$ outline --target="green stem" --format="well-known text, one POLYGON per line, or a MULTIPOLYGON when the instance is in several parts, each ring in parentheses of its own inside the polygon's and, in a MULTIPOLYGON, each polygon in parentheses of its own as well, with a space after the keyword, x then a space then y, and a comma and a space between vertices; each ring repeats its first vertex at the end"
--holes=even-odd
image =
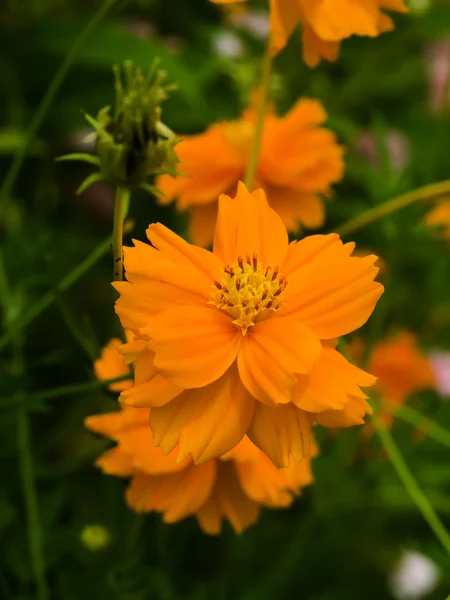
POLYGON ((103 388, 113 384, 132 379, 132 374, 126 374, 111 379, 103 380, 94 380, 78 384, 71 384, 57 388, 46 390, 25 396, 21 396, 19 401, 17 397, 7 398, 3 400, 0 400, 0 408, 6 408, 20 405, 25 402, 29 403, 39 401, 52 399, 70 395, 74 395, 85 392, 103 388))
POLYGON ((384 400, 383 404, 391 414, 409 424, 417 427, 424 433, 436 441, 450 448, 450 431, 442 427, 429 418, 423 415, 409 406, 405 405, 399 405, 395 403, 388 403, 384 400))
POLYGON ((49 594, 45 576, 45 566, 42 548, 42 540, 40 524, 32 461, 32 455, 28 414, 24 408, 20 408, 17 415, 18 423, 17 422, 18 430, 17 429, 22 484, 25 501, 28 534, 32 565, 37 588, 37 596, 38 600, 48 600, 49 594))
POLYGON ((260 154, 261 144, 267 107, 269 96, 271 74, 272 58, 270 53, 268 44, 264 58, 261 83, 260 87, 255 127, 250 153, 249 160, 245 176, 245 185, 251 192, 255 178, 260 154))
POLYGON ((122 281, 123 277, 123 229, 125 216, 127 211, 130 198, 130 191, 127 187, 118 186, 116 192, 115 208, 114 213, 113 236, 113 249, 114 271, 114 281, 122 281))
POLYGON ((392 436, 379 417, 375 414, 372 419, 378 436, 406 490, 438 539, 446 551, 450 556, 450 535, 449 533, 415 479, 404 460, 392 436))
POLYGON ((11 165, 6 175, 0 190, 0 214, 4 207, 5 201, 9 197, 26 156, 30 145, 41 125, 72 65, 84 47, 87 41, 104 18, 120 0, 106 0, 88 23, 66 56, 52 80, 39 105, 31 121, 23 143, 18 149, 11 165))
POLYGON ((92 362, 97 358, 98 354, 94 344, 92 343, 90 338, 86 334, 83 329, 77 321, 69 307, 60 295, 57 299, 57 304, 69 331, 74 339, 92 362))
POLYGON ((450 193, 450 180, 446 180, 441 182, 428 185, 421 187, 394 198, 375 207, 351 219, 336 229, 336 233, 344 237, 384 217, 394 213, 401 209, 418 202, 431 200, 450 193))
POLYGON ((64 277, 56 287, 56 289, 48 292, 28 311, 11 323, 5 334, 0 339, 0 351, 16 338, 19 333, 24 329, 55 301, 59 294, 67 290, 76 282, 105 255, 110 248, 111 244, 111 237, 109 236, 94 249, 92 253, 88 256, 71 271, 68 275, 64 277))

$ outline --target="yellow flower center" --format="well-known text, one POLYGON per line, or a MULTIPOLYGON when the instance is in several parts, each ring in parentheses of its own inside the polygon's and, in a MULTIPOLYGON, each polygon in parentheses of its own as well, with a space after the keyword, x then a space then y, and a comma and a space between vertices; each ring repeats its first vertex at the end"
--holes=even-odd
POLYGON ((214 290, 211 295, 212 300, 209 302, 233 317, 233 323, 241 329, 243 336, 247 333, 248 328, 267 317, 270 313, 277 311, 281 304, 282 293, 287 286, 287 281, 280 276, 278 267, 264 266, 255 253, 251 259, 248 255, 245 260, 241 257, 231 265, 227 265, 224 269, 221 282, 214 281, 214 290))
POLYGON ((224 134, 228 143, 243 159, 247 160, 250 152, 254 129, 254 125, 251 121, 245 120, 238 120, 234 121, 230 121, 222 124, 224 134))

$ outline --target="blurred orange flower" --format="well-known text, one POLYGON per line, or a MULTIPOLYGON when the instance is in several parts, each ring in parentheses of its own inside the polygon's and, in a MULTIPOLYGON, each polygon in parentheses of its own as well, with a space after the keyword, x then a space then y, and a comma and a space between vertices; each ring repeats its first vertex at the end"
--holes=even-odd
MULTIPOLYGON (((262 507, 277 508, 289 506, 302 488, 313 481, 310 460, 299 462, 292 461, 288 468, 278 470, 264 454, 245 437, 230 453, 220 459, 196 466, 189 457, 178 464, 175 450, 165 457, 159 448, 154 447, 152 434, 148 425, 150 410, 145 408, 140 409, 122 405, 121 411, 87 417, 85 424, 90 430, 113 439, 118 444, 103 454, 96 463, 107 474, 132 478, 126 493, 127 504, 138 512, 162 511, 164 522, 172 523, 194 514, 203 530, 210 534, 220 533, 222 517, 227 519, 238 534, 257 520, 262 507)), ((117 352, 119 340, 110 340, 97 364, 100 368, 96 370, 100 379, 120 376, 123 371, 123 356, 117 352)))
MULTIPOLYGON (((412 333, 401 331, 395 335, 378 343, 375 347, 370 357, 368 367, 371 373, 377 377, 376 388, 380 398, 380 415, 386 425, 391 426, 393 419, 393 404, 403 404, 414 393, 423 389, 435 388, 435 378, 429 358, 419 348, 416 337, 412 333)), ((363 346, 360 340, 356 340, 350 347, 350 352, 355 361, 362 356, 363 346)))
MULTIPOLYGON (((408 10, 404 0, 270 0, 271 40, 271 46, 272 54, 276 54, 285 47, 290 36, 297 25, 301 24, 303 29, 303 57, 307 66, 314 67, 323 59, 334 61, 338 56, 341 41, 353 35, 375 37, 394 28, 393 20, 382 11, 406 13, 408 10)), ((240 0, 211 0, 216 3, 227 4, 240 0)))
POLYGON ((425 221, 425 225, 432 227, 441 228, 441 237, 446 240, 450 241, 450 199, 445 199, 436 204, 432 210, 426 215, 425 221))
MULTIPOLYGON (((281 217, 288 230, 295 231, 302 225, 308 228, 317 228, 323 225, 325 216, 322 197, 331 196, 330 186, 342 178, 344 169, 342 148, 337 143, 334 134, 321 126, 328 117, 319 100, 302 99, 281 119, 269 111, 266 116, 255 185, 265 190, 269 204, 281 217)), ((192 242, 205 247, 212 242, 217 214, 217 198, 220 193, 235 194, 238 181, 244 177, 249 158, 254 129, 255 111, 247 110, 240 120, 215 124, 203 133, 185 138, 177 147, 177 153, 181 162, 179 170, 188 176, 175 178, 165 174, 158 179, 157 186, 165 193, 166 199, 161 196, 157 198, 162 204, 176 199, 179 210, 188 210, 190 218, 190 235, 192 242)))
POLYGON ((163 513, 163 521, 173 523, 194 514, 205 533, 214 534, 220 533, 222 517, 227 519, 238 534, 257 521, 262 507, 280 508, 289 506, 302 488, 313 481, 310 460, 292 461, 287 469, 277 469, 263 452, 257 449, 246 436, 230 453, 218 460, 211 460, 201 465, 194 465, 189 457, 178 463, 175 449, 165 457, 160 449, 154 447, 152 434, 148 424, 150 409, 138 409, 124 405, 120 412, 92 416, 86 419, 86 426, 95 432, 109 437, 117 442, 117 446, 105 452, 95 463, 107 474, 132 478, 126 493, 127 504, 133 509, 139 512, 157 511, 163 513))
POLYGON ((115 307, 123 326, 133 332, 136 339, 121 349, 135 365, 135 386, 121 394, 121 401, 137 407, 152 407, 150 421, 155 443, 167 455, 179 444, 178 460, 183 461, 189 454, 197 464, 221 456, 234 448, 246 434, 279 467, 288 467, 291 454, 297 461, 311 453, 311 424, 317 422, 329 426, 348 426, 362 423, 370 408, 360 386, 371 386, 376 379, 352 365, 333 348, 335 338, 353 331, 366 322, 384 289, 374 278, 379 270, 373 266, 376 256, 362 258, 350 257, 355 244, 343 244, 336 234, 311 236, 289 244, 286 229, 281 219, 269 206, 262 190, 251 193, 240 183, 236 199, 221 195, 213 253, 189 244, 161 224, 151 225, 146 232, 152 246, 136 241, 134 248, 125 248, 125 265, 128 281, 114 284, 120 295, 115 307))
POLYGON ((323 0, 314 3, 310 0, 270 0, 271 6, 271 27, 272 31, 271 44, 272 51, 275 55, 285 46, 295 26, 300 23, 303 28, 303 58, 308 66, 313 67, 320 63, 322 58, 333 62, 337 58, 341 41, 353 35, 375 37, 384 32, 392 30, 394 25, 390 17, 382 11, 385 10, 406 13, 408 9, 403 0, 323 0))
MULTIPOLYGON (((124 356, 118 352, 118 348, 123 345, 123 341, 118 338, 113 338, 108 343, 101 351, 101 355, 94 363, 94 370, 96 377, 100 380, 106 380, 115 378, 130 373, 130 368, 125 362, 124 356)), ((124 381, 115 383, 108 386, 108 390, 115 392, 121 392, 133 387, 133 380, 126 380, 124 381)), ((130 334, 127 334, 127 340, 131 342, 130 334)))

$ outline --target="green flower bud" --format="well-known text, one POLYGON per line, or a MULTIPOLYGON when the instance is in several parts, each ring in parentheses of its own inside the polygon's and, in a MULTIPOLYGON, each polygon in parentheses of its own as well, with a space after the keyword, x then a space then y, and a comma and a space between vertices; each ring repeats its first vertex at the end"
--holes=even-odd
POLYGON ((110 543, 111 537, 109 531, 104 526, 100 525, 88 525, 83 528, 80 535, 80 539, 83 545, 88 549, 95 552, 103 549, 110 543))
POLYGON ((122 69, 118 66, 114 67, 116 102, 113 116, 110 107, 105 107, 100 110, 96 120, 88 116, 86 118, 96 129, 96 156, 76 154, 63 157, 59 160, 83 160, 99 167, 99 171, 88 177, 80 187, 79 192, 83 191, 93 182, 103 180, 122 187, 138 187, 154 193, 159 191, 147 183, 148 177, 165 173, 176 175, 177 157, 173 149, 179 140, 175 135, 161 120, 162 112, 161 105, 175 86, 165 84, 166 74, 158 69, 156 60, 147 75, 142 68, 133 66, 132 61, 126 61, 122 69))

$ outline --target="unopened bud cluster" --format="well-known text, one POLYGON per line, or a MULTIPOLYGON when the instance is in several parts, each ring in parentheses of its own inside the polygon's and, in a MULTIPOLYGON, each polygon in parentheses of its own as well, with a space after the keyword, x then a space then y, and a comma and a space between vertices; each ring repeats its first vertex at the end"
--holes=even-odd
POLYGON ((118 65, 114 67, 116 100, 113 115, 110 106, 102 108, 97 115, 97 119, 87 116, 88 121, 95 127, 96 149, 96 156, 84 154, 75 154, 62 157, 63 160, 82 160, 98 166, 99 171, 89 176, 80 187, 80 192, 96 181, 107 181, 116 186, 139 187, 150 192, 159 192, 147 182, 149 176, 165 173, 176 175, 177 158, 173 148, 179 141, 175 135, 162 121, 162 111, 161 104, 176 86, 165 84, 166 75, 154 63, 148 73, 136 66, 130 61, 126 61, 121 69, 118 65))

